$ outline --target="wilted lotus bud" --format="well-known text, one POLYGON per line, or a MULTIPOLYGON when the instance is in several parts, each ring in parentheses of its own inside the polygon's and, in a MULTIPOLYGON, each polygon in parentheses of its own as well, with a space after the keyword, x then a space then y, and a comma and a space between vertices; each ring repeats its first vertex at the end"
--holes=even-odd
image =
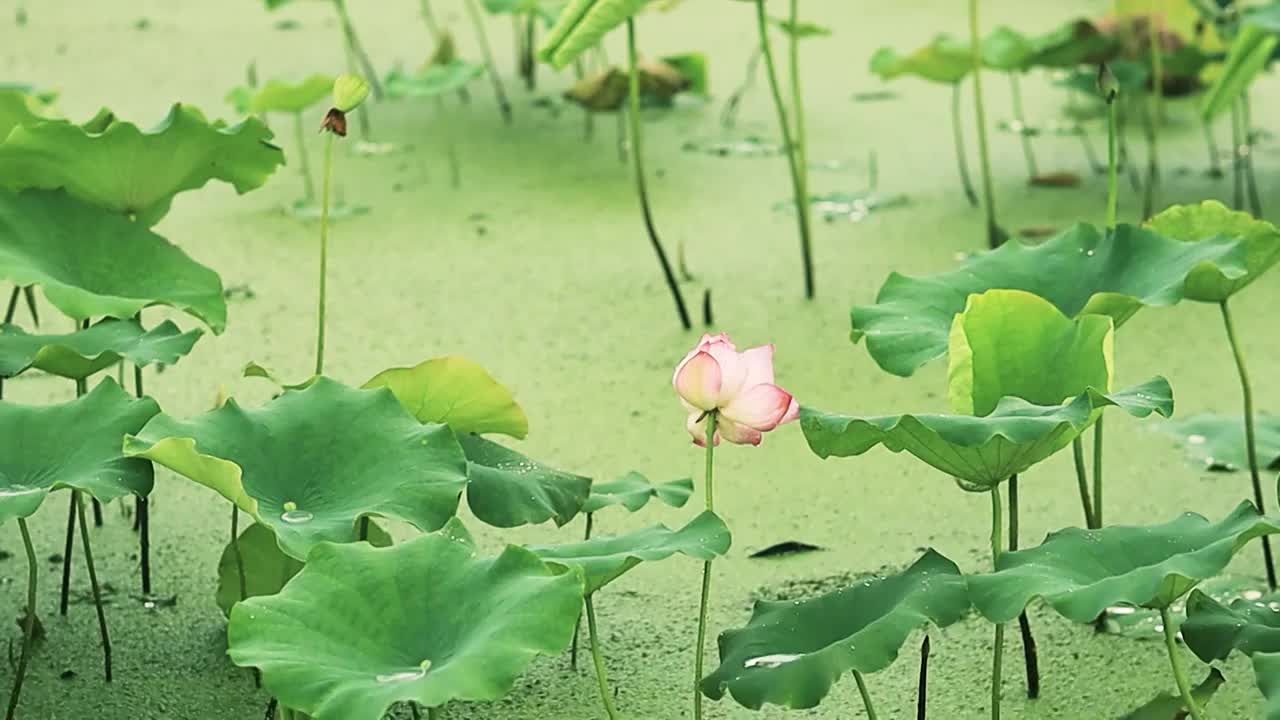
POLYGON ((621 109, 629 91, 629 81, 626 73, 617 68, 611 68, 606 71, 583 79, 577 82, 564 93, 564 97, 591 112, 612 112, 621 109))

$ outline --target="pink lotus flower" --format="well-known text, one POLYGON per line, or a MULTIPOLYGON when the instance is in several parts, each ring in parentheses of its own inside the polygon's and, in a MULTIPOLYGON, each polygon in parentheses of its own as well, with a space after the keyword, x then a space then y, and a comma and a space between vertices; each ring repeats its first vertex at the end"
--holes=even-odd
POLYGON ((762 434, 798 417, 800 407, 791 394, 774 384, 773 359, 774 346, 765 345, 738 352, 726 333, 713 336, 704 334, 698 345, 678 364, 673 377, 673 385, 688 413, 687 426, 695 444, 706 447, 705 415, 713 411, 717 412, 717 430, 713 442, 718 445, 721 437, 732 443, 758 445, 762 439, 762 434))

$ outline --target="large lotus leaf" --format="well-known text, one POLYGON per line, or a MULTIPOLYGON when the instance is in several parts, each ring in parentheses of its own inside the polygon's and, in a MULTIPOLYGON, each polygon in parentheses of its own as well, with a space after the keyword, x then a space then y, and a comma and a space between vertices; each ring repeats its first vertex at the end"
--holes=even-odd
POLYGON ((655 485, 644 475, 633 470, 618 480, 612 482, 592 485, 590 494, 581 511, 585 513, 593 513, 612 506, 621 506, 630 512, 637 512, 648 504, 651 499, 656 498, 668 506, 677 508, 685 506, 694 491, 692 478, 683 478, 655 485))
POLYGON ((268 142, 273 135, 259 120, 251 118, 229 128, 220 121, 209 123, 198 109, 177 103, 157 126, 146 131, 129 122, 115 121, 99 131, 62 120, 15 128, 0 148, 0 183, 12 190, 32 188, 51 189, 64 188, 72 195, 87 202, 129 216, 150 227, 167 213, 174 195, 203 186, 213 179, 232 184, 240 194, 260 187, 284 160, 281 150, 268 142))
POLYGON ((530 550, 547 561, 580 568, 585 579, 584 593, 591 594, 612 582, 642 562, 660 561, 679 553, 698 560, 708 561, 725 554, 731 546, 731 535, 723 520, 710 511, 704 511, 681 529, 673 531, 662 524, 616 536, 599 536, 583 542, 560 545, 529 546, 530 550))
POLYGON ((408 74, 395 69, 387 75, 383 83, 389 96, 393 98, 418 97, 434 97, 457 90, 483 74, 484 66, 454 58, 446 63, 429 65, 416 73, 408 74))
POLYGON ((1241 275, 1224 274, 1211 266, 1200 266, 1187 277, 1185 294, 1188 299, 1206 302, 1221 302, 1245 287, 1280 260, 1280 229, 1268 222, 1254 218, 1246 212, 1231 210, 1218 201, 1208 200, 1198 204, 1172 206, 1147 221, 1148 227, 1168 237, 1193 245, 1227 239, 1237 240, 1245 244, 1245 273, 1241 275))
POLYGON ((955 563, 931 550, 901 574, 868 581, 802 601, 758 602, 746 627, 723 632, 719 639, 721 666, 700 683, 704 694, 719 700, 727 689, 737 702, 753 710, 768 703, 801 710, 817 706, 838 680, 854 671, 873 674, 890 666, 911 634, 924 625, 946 627, 962 619, 971 610, 965 580, 955 563))
POLYGON ((1230 108, 1246 92, 1253 81, 1269 62, 1280 40, 1273 31, 1265 29, 1254 23, 1245 23, 1233 40, 1222 69, 1201 102, 1200 110, 1203 117, 1207 122, 1230 108))
POLYGON ((1077 19, 1066 23, 1042 35, 1034 36, 1029 39, 1033 52, 1027 63, 1031 67, 1042 67, 1058 69, 1068 69, 1084 64, 1095 65, 1111 58, 1118 49, 1115 39, 1087 20, 1077 19))
POLYGON ((1280 720, 1280 653, 1258 653, 1253 656, 1253 667, 1255 675, 1256 684, 1266 700, 1262 717, 1266 720, 1280 720))
POLYGON ((1094 530, 1071 528, 1051 533, 1039 546, 998 556, 996 572, 968 577, 973 604, 991 622, 1002 623, 1015 619, 1031 601, 1040 598, 1070 621, 1088 624, 1110 606, 1123 605, 1157 608, 1168 607, 1204 580, 1221 573, 1244 545, 1255 538, 1280 532, 1280 526, 1260 514, 1248 500, 1216 524, 1195 513, 1186 513, 1171 522, 1152 526, 1112 526, 1094 530))
POLYGON ((1092 225, 1078 224, 1037 246, 1012 241, 975 257, 954 270, 920 278, 892 273, 878 293, 875 304, 852 308, 852 338, 855 342, 866 336, 868 350, 881 368, 896 375, 909 376, 921 365, 946 354, 953 317, 964 309, 968 296, 995 288, 1025 290, 1045 298, 1070 318, 1085 313, 1109 315, 1119 327, 1143 306, 1173 305, 1183 298, 1189 273, 1211 273, 1223 278, 1239 278, 1247 274, 1245 242, 1224 237, 1197 243, 1180 242, 1140 228, 1122 224, 1105 235, 1092 225))
POLYGON ((146 228, 112 212, 81 202, 61 191, 32 190, 14 194, 0 188, 0 278, 21 286, 40 285, 49 301, 64 313, 78 320, 105 316, 123 319, 132 318, 145 307, 164 304, 186 312, 205 322, 217 334, 225 328, 226 307, 221 280, 215 272, 191 259, 186 253, 146 228))
POLYGON ((30 406, 7 401, 0 402, 0 523, 34 514, 50 492, 64 487, 80 490, 104 502, 132 493, 139 496, 149 495, 153 484, 152 464, 140 459, 125 458, 120 451, 120 440, 128 433, 135 432, 160 410, 151 398, 136 399, 107 378, 84 396, 62 404, 30 406))
MULTIPOLYGON (((1223 471, 1240 471, 1249 467, 1243 417, 1206 414, 1200 414, 1160 424, 1159 429, 1177 439, 1184 447, 1188 459, 1208 469, 1223 471)), ((1261 414, 1255 416, 1255 448, 1260 466, 1268 470, 1280 470, 1280 416, 1261 414)))
POLYGON ((1035 51, 1029 39, 1020 33, 1006 26, 998 26, 982 39, 982 57, 984 66, 1007 72, 1021 71, 1026 68, 1035 51))
POLYGON ((549 566, 527 550, 510 545, 498 557, 479 557, 473 542, 456 518, 439 533, 424 535, 392 548, 374 549, 365 544, 319 544, 302 570, 278 595, 250 599, 233 608, 229 629, 229 654, 236 665, 260 668, 264 687, 284 705, 304 712, 318 720, 380 720, 394 703, 412 701, 434 708, 452 701, 493 701, 502 697, 537 654, 558 654, 569 647, 582 606, 582 576, 549 566))
POLYGON ((333 76, 322 74, 314 74, 296 84, 278 80, 269 81, 261 88, 254 92, 249 102, 249 112, 255 114, 274 112, 296 113, 301 112, 330 97, 332 93, 334 80, 333 76))
POLYGON ((1173 410, 1172 390, 1164 378, 1156 377, 1139 386, 1105 395, 1091 389, 1061 406, 1037 406, 1018 398, 1004 398, 988 416, 930 414, 860 417, 829 414, 807 407, 801 407, 800 423, 810 449, 821 458, 857 456, 880 444, 894 452, 906 451, 937 469, 962 481, 969 489, 990 489, 1064 448, 1092 423, 1095 411, 1114 404, 1134 416, 1144 417, 1155 411, 1167 417, 1173 410))
MULTIPOLYGON (((243 566, 245 598, 276 594, 302 569, 304 563, 281 552, 271 528, 254 522, 241 533, 236 544, 228 543, 221 556, 218 567, 218 583, 214 600, 225 616, 230 614, 232 607, 241 601, 240 573, 243 566)), ((374 547, 389 547, 394 543, 388 533, 371 520, 368 525, 368 542, 374 547)))
POLYGON ((1251 657, 1257 653, 1280 653, 1280 604, 1274 601, 1237 599, 1228 608, 1204 593, 1196 590, 1190 594, 1186 607, 1187 617, 1181 628, 1182 636, 1188 647, 1206 663, 1227 659, 1233 649, 1251 657))
POLYGON ((405 413, 389 390, 358 390, 322 377, 304 390, 288 391, 258 409, 243 409, 230 399, 222 407, 187 421, 161 414, 124 442, 127 455, 148 458, 218 492, 276 533, 282 551, 297 559, 306 559, 308 551, 321 541, 350 542, 356 539, 355 520, 364 515, 400 519, 428 532, 440 528, 454 515, 466 478, 465 457, 448 426, 420 423, 405 413))
POLYGON ((590 493, 591 482, 589 478, 554 469, 532 460, 517 452, 475 434, 459 433, 457 438, 466 456, 468 467, 467 501, 472 513, 483 522, 498 527, 508 528, 554 520, 557 526, 563 526, 572 520, 582 508, 590 493))
MULTIPOLYGON (((1122 717, 1121 720, 1187 720, 1190 716, 1183 699, 1180 694, 1174 694, 1167 691, 1163 691, 1140 707, 1122 717)), ((1205 708, 1221 686, 1225 683, 1225 678, 1217 668, 1211 668, 1209 674, 1204 681, 1190 690, 1200 709, 1205 708)))
POLYGON ((964 312, 954 316, 949 349, 949 397, 953 412, 975 415, 988 415, 1004 397, 1017 397, 1037 405, 1052 406, 1092 388, 1109 391, 1112 377, 1114 324, 1109 316, 1088 314, 1072 319, 1062 314, 1052 303, 1034 294, 1018 290, 991 290, 970 296, 964 312))
POLYGON ((944 35, 939 35, 929 44, 906 55, 901 55, 891 48, 881 48, 874 53, 870 61, 870 71, 886 81, 904 75, 913 75, 932 82, 951 84, 959 83, 973 68, 973 59, 970 47, 944 35))
POLYGON ((387 369, 365 383, 365 388, 388 387, 408 412, 422 422, 446 423, 458 433, 498 433, 521 439, 528 435, 528 419, 507 388, 495 380, 483 367, 461 356, 447 356, 429 360, 412 367, 387 369))
POLYGON ((173 364, 190 352, 203 333, 197 329, 184 333, 172 322, 166 321, 148 331, 135 320, 119 320, 109 319, 70 334, 32 335, 15 325, 0 324, 0 378, 13 377, 31 368, 70 379, 84 379, 116 363, 123 358, 137 366, 146 366, 154 363, 173 364))
POLYGON ((4 141, 15 127, 40 122, 44 120, 37 112, 36 100, 28 92, 14 88, 0 88, 0 144, 4 141))
POLYGON ((546 35, 538 53, 539 58, 558 69, 563 69, 581 55, 595 46, 611 31, 639 12, 651 0, 570 0, 546 35))

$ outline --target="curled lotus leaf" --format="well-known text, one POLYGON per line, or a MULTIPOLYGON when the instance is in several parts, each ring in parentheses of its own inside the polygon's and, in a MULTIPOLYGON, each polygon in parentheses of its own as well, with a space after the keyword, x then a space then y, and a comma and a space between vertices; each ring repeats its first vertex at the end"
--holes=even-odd
POLYGON ((453 432, 445 425, 423 424, 406 414, 389 390, 358 390, 321 376, 305 389, 285 392, 260 408, 244 409, 231 399, 215 410, 185 421, 161 414, 125 441, 126 455, 148 458, 222 495, 275 533, 282 551, 302 561, 319 542, 350 542, 356 539, 355 522, 364 515, 399 519, 427 532, 440 528, 453 516, 466 483, 466 460, 453 432))
POLYGON ((265 688, 283 704, 319 720, 381 720, 395 703, 412 702, 434 709, 452 701, 494 701, 504 696, 535 656, 561 653, 569 647, 582 605, 582 578, 577 572, 549 565, 526 549, 510 545, 496 557, 480 557, 471 538, 455 517, 441 532, 423 535, 393 547, 377 549, 365 544, 318 544, 302 570, 276 595, 251 598, 233 607, 229 628, 229 656, 238 666, 259 668, 265 688))
MULTIPOLYGON (((1197 414, 1159 424, 1158 429, 1175 438, 1183 446, 1188 460, 1205 469, 1232 472, 1246 470, 1249 466, 1243 416, 1233 416, 1209 414, 1197 414)), ((1280 470, 1280 416, 1260 413, 1255 416, 1255 449, 1260 467, 1270 471, 1280 470)))
MULTIPOLYGON (((498 433, 521 439, 528 435, 528 418, 508 389, 496 380, 479 364, 460 356, 446 356, 428 360, 412 367, 394 368, 382 371, 365 383, 365 388, 388 387, 408 412, 420 421, 448 424, 457 433, 498 433)), ((255 375, 261 367, 254 366, 255 375)))
POLYGON ((651 0, 570 0, 547 33, 538 52, 538 57, 558 69, 562 69, 600 42, 610 32, 641 11, 651 0))
POLYGON ((29 334, 16 325, 0 325, 0 378, 13 377, 33 368, 68 379, 84 379, 124 359, 141 368, 155 363, 172 364, 190 352, 203 333, 198 329, 183 333, 172 321, 166 321, 147 331, 135 320, 108 319, 69 334, 29 334))
POLYGON ((1172 206, 1147 221, 1146 226, 1167 237, 1184 242, 1193 247, 1224 240, 1235 240, 1245 245, 1244 273, 1226 274, 1211 266, 1199 266, 1187 277, 1185 294, 1188 299, 1204 302, 1222 302, 1254 281, 1269 268, 1280 261, 1280 229, 1268 222, 1256 219, 1244 211, 1234 211, 1217 201, 1209 200, 1197 204, 1172 206))
POLYGON ((467 459, 468 470, 467 503, 473 514, 482 521, 496 527, 508 528, 542 523, 552 519, 558 527, 567 524, 580 512, 590 493, 591 479, 546 466, 502 445, 471 433, 459 433, 457 439, 467 459))
POLYGON ((683 478, 668 482, 655 484, 639 472, 631 471, 618 480, 607 483, 593 484, 590 495, 582 509, 584 513, 594 513, 612 506, 622 506, 629 512, 637 512, 646 506, 652 499, 656 498, 668 506, 678 508, 683 507, 691 497, 694 490, 692 478, 683 478))

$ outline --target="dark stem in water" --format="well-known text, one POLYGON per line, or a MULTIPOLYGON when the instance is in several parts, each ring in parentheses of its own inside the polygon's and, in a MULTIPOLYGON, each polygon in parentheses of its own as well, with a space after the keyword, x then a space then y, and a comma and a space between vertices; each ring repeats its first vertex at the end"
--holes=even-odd
POLYGON ((917 720, 926 720, 927 716, 927 709, 928 669, 930 653, 930 637, 926 634, 921 646, 921 655, 918 685, 917 708, 917 720))
POLYGON ((529 12, 526 18, 526 23, 524 29, 525 34, 523 46, 524 53, 521 64, 521 73, 525 81, 526 89, 531 92, 535 90, 537 85, 536 71, 537 61, 535 56, 536 48, 537 17, 535 12, 529 12))
POLYGON ((475 0, 465 0, 465 4, 468 14, 473 25, 487 73, 490 79, 503 119, 507 124, 511 124, 513 117, 512 107, 507 95, 502 79, 496 67, 490 42, 485 28, 484 19, 475 0))
POLYGON ((1031 142, 1030 130, 1026 122, 1018 73, 1018 71, 1008 73, 1014 117, 1024 157, 1027 167, 1029 179, 1033 179, 1039 175, 1036 161, 1031 142))
POLYGON ((95 498, 91 498, 92 502, 91 502, 94 526, 99 528, 103 526, 103 516, 101 503, 95 498))
POLYGON ((754 86, 757 72, 763 53, 760 48, 756 48, 753 52, 748 61, 743 82, 731 94, 725 104, 720 117, 721 127, 727 130, 732 129, 736 126, 737 113, 742 100, 746 93, 754 86))
POLYGON ((377 100, 381 100, 383 96, 383 89, 377 73, 362 44, 356 33, 354 26, 347 11, 345 0, 333 0, 346 45, 348 50, 360 65, 361 71, 369 85, 373 97, 377 100))
POLYGON ((597 623, 592 594, 587 594, 584 599, 587 614, 589 638, 595 672, 602 703, 609 720, 617 720, 620 716, 609 690, 607 674, 600 645, 597 623))
MULTIPOLYGON (((1026 610, 1024 609, 1018 619, 1024 654, 1026 673, 1027 697, 1036 700, 1040 694, 1040 678, 1037 645, 1033 635, 1026 610)), ((1010 552, 1018 550, 1019 526, 1019 484, 1017 474, 1009 479, 1009 540, 1008 544, 1010 552)))
POLYGON ((1214 135, 1212 126, 1210 121, 1202 119, 1201 123, 1206 147, 1210 162, 1209 175, 1214 178, 1219 178, 1224 176, 1220 161, 1220 152, 1214 135))
MULTIPOLYGON (((811 211, 808 188, 808 149, 799 54, 801 38, 798 32, 789 33, 790 78, 793 97, 794 123, 793 131, 795 166, 800 188, 797 211, 803 219, 805 231, 801 235, 801 247, 804 270, 805 294, 806 299, 812 299, 815 293, 813 264, 811 245, 810 219, 811 211)), ((790 0, 790 26, 796 29, 800 26, 798 11, 798 0, 790 0)))
POLYGON ((370 520, 368 516, 366 515, 360 517, 358 524, 358 540, 363 542, 368 541, 369 535, 370 520))
POLYGON ((1244 166, 1242 154, 1244 141, 1241 129, 1241 112, 1238 100, 1231 106, 1232 158, 1233 186, 1233 200, 1232 207, 1237 210, 1244 210, 1244 166))
POLYGON ((85 564, 89 575, 92 593, 96 609, 103 650, 105 681, 109 683, 112 679, 112 659, 111 646, 105 614, 91 548, 89 532, 86 522, 84 506, 79 491, 72 491, 72 498, 78 516, 85 564))
POLYGON ((71 564, 74 547, 74 541, 76 529, 76 507, 73 497, 69 504, 63 555, 62 560, 62 573, 59 612, 62 617, 67 616, 69 603, 71 564))
MULTIPOLYGON (((578 658, 582 617, 580 616, 576 626, 571 647, 571 669, 576 671, 578 667, 578 658)), ((585 513, 585 523, 584 542, 590 540, 592 535, 594 522, 594 513, 585 513)))
MULTIPOLYGON (((1163 79, 1164 75, 1162 67, 1163 57, 1159 40, 1160 36, 1160 27, 1150 28, 1148 41, 1152 68, 1151 91, 1147 131, 1148 147, 1148 171, 1143 197, 1143 220, 1147 219, 1154 213, 1155 193, 1159 175, 1158 149, 1159 129, 1162 119, 1163 79)), ((1154 26, 1157 17, 1154 11, 1149 17, 1154 26)))
POLYGON ((1250 211, 1257 218, 1263 218, 1263 211, 1253 166, 1254 149, 1251 107, 1248 92, 1242 94, 1239 100, 1241 111, 1243 165, 1245 175, 1250 211))
POLYGON ((14 682, 6 715, 6 720, 14 720, 34 641, 36 615, 36 601, 38 577, 37 560, 25 518, 18 518, 18 524, 27 557, 28 569, 27 607, 23 627, 23 642, 21 654, 15 673, 14 682))
MULTIPOLYGON (((991 720, 999 720, 1001 713, 1002 668, 1004 637, 1004 624, 996 624, 994 633, 991 686, 991 720)), ((993 569, 997 567, 998 558, 1003 550, 1002 534, 1003 530, 1002 502, 998 485, 989 491, 992 506, 991 517, 991 548, 993 569)))
POLYGON ((979 200, 971 179, 967 161, 961 113, 961 82, 956 82, 953 86, 951 108, 953 132, 956 160, 963 191, 967 199, 972 207, 978 207, 979 200))
POLYGON ((690 330, 692 326, 688 311, 674 274, 654 224, 648 196, 643 160, 643 147, 639 95, 639 79, 635 24, 634 17, 627 19, 627 30, 629 65, 629 100, 628 113, 630 128, 630 143, 635 183, 641 206, 643 218, 652 246, 660 264, 666 283, 675 303, 680 322, 684 330, 690 330))
MULTIPOLYGON (((149 498, 145 496, 137 496, 135 502, 135 514, 136 526, 139 533, 140 555, 139 561, 143 596, 149 596, 152 591, 150 553, 149 498)), ((144 397, 143 376, 142 366, 134 365, 134 376, 135 396, 140 399, 144 397)))
POLYGON ((972 49, 972 70, 974 90, 974 101, 983 189, 983 198, 986 211, 987 238, 989 247, 994 248, 1002 245, 1006 237, 998 225, 990 163, 981 75, 982 65, 982 52, 979 29, 978 0, 969 0, 969 20, 970 42, 972 49))
POLYGON ((1082 506, 1086 528, 1093 529, 1098 528, 1093 512, 1093 502, 1090 495, 1088 473, 1085 463, 1082 438, 1078 436, 1072 440, 1073 460, 1077 478, 1078 490, 1082 506))
POLYGON ((4 317, 3 324, 9 324, 13 321, 16 311, 19 298, 22 292, 22 287, 16 284, 12 290, 10 298, 8 302, 4 317))

